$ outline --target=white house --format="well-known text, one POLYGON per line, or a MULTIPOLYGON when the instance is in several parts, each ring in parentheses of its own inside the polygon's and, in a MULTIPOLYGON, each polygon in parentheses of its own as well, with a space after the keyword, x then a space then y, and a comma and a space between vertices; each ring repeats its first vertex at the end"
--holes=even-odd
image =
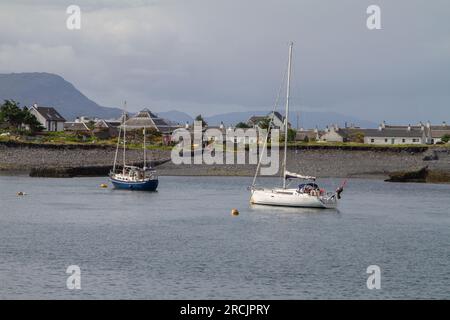
POLYGON ((329 127, 327 126, 323 135, 320 136, 320 141, 327 142, 344 142, 344 137, 339 133, 339 129, 338 127, 333 125, 334 126, 329 127))
POLYGON ((54 108, 50 107, 41 107, 34 104, 29 110, 30 113, 33 114, 45 129, 45 131, 64 131, 64 124, 66 121, 54 108))
MULTIPOLYGON (((252 116, 247 122, 247 124, 253 127, 257 127, 261 121, 265 120, 266 119, 271 119, 272 121, 272 127, 284 131, 285 129, 284 125, 285 119, 279 112, 275 111, 276 112, 271 112, 265 116, 252 116)), ((291 128, 291 124, 289 122, 288 124, 288 128, 291 128)))
POLYGON ((428 142, 429 130, 429 124, 426 126, 422 124, 415 126, 407 125, 409 126, 388 126, 384 121, 377 129, 364 129, 364 143, 369 144, 387 145, 390 144, 425 144, 428 142))

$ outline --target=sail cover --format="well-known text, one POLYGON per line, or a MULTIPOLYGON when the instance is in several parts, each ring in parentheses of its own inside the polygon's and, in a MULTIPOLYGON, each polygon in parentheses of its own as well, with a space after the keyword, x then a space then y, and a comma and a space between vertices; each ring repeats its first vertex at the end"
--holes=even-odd
POLYGON ((296 179, 312 180, 316 180, 316 177, 309 176, 305 176, 297 173, 292 173, 288 171, 285 171, 285 179, 293 179, 298 178, 296 179))

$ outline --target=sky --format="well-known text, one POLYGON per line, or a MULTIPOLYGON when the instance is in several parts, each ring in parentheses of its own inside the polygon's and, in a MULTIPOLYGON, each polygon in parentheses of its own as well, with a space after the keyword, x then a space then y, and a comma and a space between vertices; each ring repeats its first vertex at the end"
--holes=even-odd
POLYGON ((384 120, 397 123, 413 123, 430 120, 435 123, 450 120, 450 0, 339 0, 110 0, 106 1, 66 0, 0 0, 0 73, 23 72, 49 72, 61 75, 91 99, 104 106, 120 106, 125 99, 131 111, 147 107, 157 112, 175 109, 193 115, 200 113, 207 115, 238 111, 271 110, 281 83, 286 66, 289 41, 294 41, 291 106, 293 110, 333 111, 377 122, 384 120), (73 3, 81 8, 81 30, 68 30, 66 8, 73 3), (381 8, 381 30, 369 30, 366 25, 368 6, 373 4, 381 8))

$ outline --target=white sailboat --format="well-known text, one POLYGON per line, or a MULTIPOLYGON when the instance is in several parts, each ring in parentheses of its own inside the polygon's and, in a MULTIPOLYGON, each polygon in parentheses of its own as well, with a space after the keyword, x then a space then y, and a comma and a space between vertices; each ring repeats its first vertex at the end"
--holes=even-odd
MULTIPOLYGON (((251 189, 251 197, 250 202, 254 204, 278 206, 321 208, 336 208, 338 200, 344 188, 345 182, 334 192, 327 192, 316 184, 316 178, 311 176, 307 176, 287 171, 287 147, 288 125, 291 71, 293 45, 292 41, 289 46, 289 53, 286 96, 286 106, 284 124, 285 133, 284 138, 283 175, 283 183, 282 187, 269 188, 255 187, 256 179, 260 167, 262 156, 260 158, 251 189), (305 180, 305 182, 300 184, 297 188, 288 188, 290 182, 295 179, 305 180)), ((267 136, 266 138, 262 153, 266 152, 267 136)))

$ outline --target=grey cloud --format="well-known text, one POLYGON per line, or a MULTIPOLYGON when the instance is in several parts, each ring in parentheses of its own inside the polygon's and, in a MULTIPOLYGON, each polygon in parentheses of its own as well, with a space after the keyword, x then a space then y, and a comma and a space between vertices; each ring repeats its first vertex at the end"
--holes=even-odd
POLYGON ((192 113, 202 112, 208 114, 256 108, 270 108, 273 103, 286 60, 287 43, 292 39, 295 43, 293 86, 293 103, 303 108, 336 111, 374 120, 416 121, 428 115, 430 120, 439 121, 448 117, 450 77, 450 2, 437 0, 429 3, 417 0, 398 0, 288 1, 262 0, 122 1, 43 1, 38 5, 31 1, 22 0, 0 5, 0 72, 47 71, 62 75, 99 103, 114 106, 126 98, 133 107, 152 106, 156 111, 174 107, 192 113), (82 31, 65 30, 65 7, 73 3, 80 5, 83 11, 82 31), (376 2, 382 9, 382 30, 370 31, 366 28, 366 7, 376 2))

